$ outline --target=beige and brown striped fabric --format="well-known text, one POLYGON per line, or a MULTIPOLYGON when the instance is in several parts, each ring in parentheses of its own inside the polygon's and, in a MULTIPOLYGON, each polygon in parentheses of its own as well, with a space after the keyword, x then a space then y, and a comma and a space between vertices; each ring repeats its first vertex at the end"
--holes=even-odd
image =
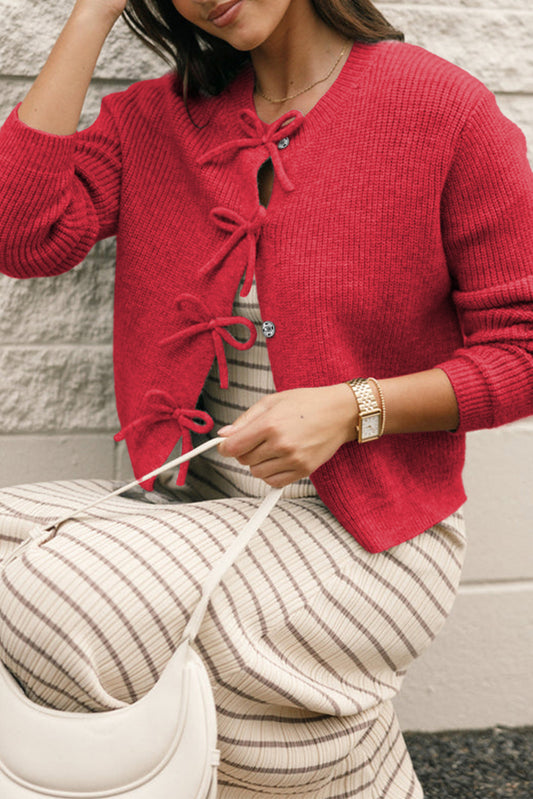
MULTIPOLYGON (((339 525, 317 496, 285 496, 216 590, 197 642, 211 675, 218 709, 221 799, 242 799, 296 796, 308 799, 418 799, 422 796, 391 703, 409 663, 429 644, 449 614, 459 580, 465 545, 461 514, 457 513, 420 536, 383 553, 369 554, 339 525)), ((210 568, 260 502, 248 474, 218 474, 224 465, 211 460, 207 493, 249 494, 182 503, 164 493, 154 494, 147 503, 131 497, 115 497, 89 516, 63 524, 56 538, 42 547, 30 545, 23 556, 0 570, 0 657, 36 702, 80 712, 117 708, 148 692, 166 664, 200 595, 200 587, 210 568)), ((61 516, 103 494, 111 487, 104 481, 71 481, 13 487, 0 491, 0 557, 6 557, 33 525, 61 516)), ((222 406, 217 409, 223 423, 236 409, 222 406)), ((198 466, 192 481, 194 494, 202 491, 198 466)), ((244 370, 242 375, 268 377, 269 370, 244 370)), ((211 409, 220 401, 213 394, 211 409)), ((312 490, 304 481, 303 494, 312 490)))

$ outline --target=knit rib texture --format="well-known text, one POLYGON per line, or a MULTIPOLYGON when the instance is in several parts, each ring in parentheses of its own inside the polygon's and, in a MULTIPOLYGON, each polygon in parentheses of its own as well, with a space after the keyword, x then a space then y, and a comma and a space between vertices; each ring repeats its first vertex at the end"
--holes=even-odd
POLYGON ((256 279, 262 318, 274 323, 275 335, 267 341, 276 390, 332 384, 357 376, 390 377, 439 366, 448 374, 459 402, 460 424, 457 432, 387 436, 366 445, 348 444, 311 476, 319 495, 339 520, 370 551, 382 550, 416 535, 452 513, 465 499, 461 480, 465 431, 500 425, 533 413, 533 183, 522 132, 499 112, 492 94, 471 75, 420 48, 397 42, 356 44, 334 85, 305 117, 293 111, 269 126, 258 118, 253 105, 253 73, 247 68, 219 97, 193 100, 186 112, 174 76, 143 82, 104 100, 97 123, 72 137, 54 137, 23 126, 14 110, 0 133, 0 268, 16 278, 60 274, 81 261, 98 238, 118 236, 114 351, 117 409, 137 477, 164 462, 180 438, 185 443, 194 425, 209 432, 209 421, 193 412, 215 357, 223 383, 228 348, 252 346, 257 334, 248 319, 232 316, 232 302, 244 275, 244 292, 256 279), (270 158, 276 177, 268 209, 259 206, 257 171, 270 158), (248 344, 230 334, 236 322, 249 330, 248 344))

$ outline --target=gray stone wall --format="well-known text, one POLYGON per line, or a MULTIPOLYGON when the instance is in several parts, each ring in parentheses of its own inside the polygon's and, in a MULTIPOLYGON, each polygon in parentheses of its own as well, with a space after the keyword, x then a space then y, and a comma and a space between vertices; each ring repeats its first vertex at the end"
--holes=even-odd
MULTIPOLYGON (((532 627, 533 571, 533 421, 529 419, 497 430, 470 434, 465 477, 469 496, 467 507, 470 547, 461 591, 452 617, 433 647, 412 667, 397 705, 404 728, 430 730, 533 723, 533 631, 532 627)), ((84 263, 65 276, 19 282, 0 276, 0 485, 88 476, 122 478, 131 473, 123 449, 113 443, 112 435, 118 428, 113 399, 111 348, 114 250, 111 241, 96 246, 84 263)), ((533 148, 533 8, 530 0, 452 0, 433 5, 425 0, 391 0, 378 6, 405 33, 408 41, 423 46, 469 70, 495 91, 501 109, 521 127, 533 148)), ((0 0, 0 119, 5 118, 15 103, 24 96, 69 12, 70 0, 45 3, 37 0, 0 0)), ((120 22, 104 48, 84 110, 82 127, 95 118, 101 97, 134 81, 163 73, 167 67, 132 38, 120 22)))

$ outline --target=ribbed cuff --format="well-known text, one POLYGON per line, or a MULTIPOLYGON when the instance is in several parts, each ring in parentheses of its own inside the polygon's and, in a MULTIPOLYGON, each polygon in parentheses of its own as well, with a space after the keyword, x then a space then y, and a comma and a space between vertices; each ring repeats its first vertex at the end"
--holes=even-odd
POLYGON ((53 175, 63 172, 71 168, 73 151, 75 146, 75 134, 62 136, 48 133, 30 127, 21 121, 18 116, 19 103, 13 110, 0 130, 0 160, 9 163, 16 164, 18 169, 53 175))
POLYGON ((459 425, 452 433, 461 435, 467 432, 495 426, 494 409, 488 389, 487 381, 481 370, 475 362, 466 357, 459 356, 435 366, 445 372, 449 379, 456 395, 459 413, 459 425))

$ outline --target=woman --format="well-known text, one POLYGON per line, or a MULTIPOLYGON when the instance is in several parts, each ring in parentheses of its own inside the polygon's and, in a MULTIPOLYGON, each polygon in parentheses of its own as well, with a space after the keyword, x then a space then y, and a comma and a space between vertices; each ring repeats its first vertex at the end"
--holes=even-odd
MULTIPOLYGON (((138 478, 164 462, 176 444, 216 428, 225 439, 215 454, 183 472, 157 484, 155 493, 116 501, 87 521, 69 522, 51 543, 10 563, 2 573, 0 647, 2 659, 34 700, 62 709, 91 711, 117 708, 148 691, 173 652, 206 573, 269 485, 285 488, 285 497, 217 592, 200 636, 200 648, 211 673, 218 708, 221 752, 220 796, 407 797, 422 796, 391 706, 407 667, 440 629, 453 603, 464 553, 462 469, 465 431, 502 424, 533 413, 532 181, 521 132, 500 114, 489 91, 468 74, 402 39, 367 0, 230 0, 132 0, 127 19, 144 39, 173 53, 178 72, 107 98, 93 127, 75 135, 83 99, 102 44, 126 4, 121 0, 79 0, 39 79, 2 128, 1 270, 16 277, 59 274, 80 262, 97 240, 116 233, 115 382, 121 428, 138 478)), ((2 494, 4 553, 20 541, 34 522, 55 517, 104 492, 102 485, 70 483, 12 489, 2 494)))

